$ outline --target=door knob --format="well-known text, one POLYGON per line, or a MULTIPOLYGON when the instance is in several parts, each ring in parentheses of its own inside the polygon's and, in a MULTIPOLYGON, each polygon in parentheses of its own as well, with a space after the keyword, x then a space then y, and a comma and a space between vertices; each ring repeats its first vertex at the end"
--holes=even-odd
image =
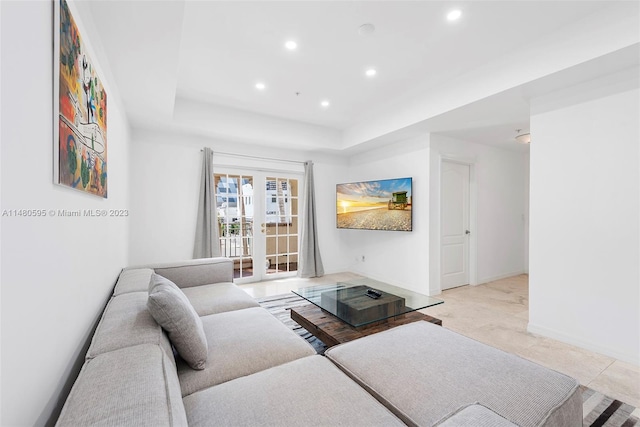
POLYGON ((471 233, 469 230, 465 230, 465 234, 467 234, 467 235, 471 233))

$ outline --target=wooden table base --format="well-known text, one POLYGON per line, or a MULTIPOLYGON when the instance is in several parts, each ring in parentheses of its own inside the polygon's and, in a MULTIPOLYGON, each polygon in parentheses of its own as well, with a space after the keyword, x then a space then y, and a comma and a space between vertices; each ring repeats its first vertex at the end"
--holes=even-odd
POLYGON ((356 328, 342 321, 334 316, 314 305, 310 304, 304 306, 290 309, 291 318, 312 334, 325 343, 328 347, 354 340, 358 338, 380 332, 401 325, 418 321, 426 321, 442 326, 442 320, 415 311, 372 324, 356 328))

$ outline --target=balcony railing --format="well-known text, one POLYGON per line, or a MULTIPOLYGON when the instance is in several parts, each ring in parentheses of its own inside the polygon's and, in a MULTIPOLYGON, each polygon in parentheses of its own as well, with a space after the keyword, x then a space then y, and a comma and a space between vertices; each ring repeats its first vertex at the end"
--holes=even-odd
POLYGON ((224 236, 220 237, 220 247, 222 256, 231 258, 236 257, 248 257, 252 256, 252 247, 250 237, 245 238, 245 244, 243 248, 242 236, 231 236, 224 236))
POLYGON ((220 236, 220 247, 222 256, 234 258, 237 257, 251 257, 252 255, 253 244, 252 239, 252 225, 251 221, 243 221, 245 222, 233 221, 235 222, 221 223, 219 228, 220 236))

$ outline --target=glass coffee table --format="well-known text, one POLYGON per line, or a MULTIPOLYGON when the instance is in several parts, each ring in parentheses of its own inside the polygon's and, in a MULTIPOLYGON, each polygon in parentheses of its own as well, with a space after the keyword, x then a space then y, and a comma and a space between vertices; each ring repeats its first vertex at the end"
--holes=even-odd
POLYGON ((360 278, 327 285, 321 285, 297 289, 293 292, 312 304, 291 309, 291 318, 329 346, 334 345, 404 324, 422 320, 441 325, 440 320, 416 311, 440 304, 444 301, 368 278, 360 278))

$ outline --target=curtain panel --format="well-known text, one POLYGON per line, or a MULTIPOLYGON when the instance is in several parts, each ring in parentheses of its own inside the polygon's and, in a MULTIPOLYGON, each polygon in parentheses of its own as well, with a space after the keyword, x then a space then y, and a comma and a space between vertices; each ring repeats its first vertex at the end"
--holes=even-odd
POLYGON ((204 258, 217 257, 221 255, 220 249, 218 219, 217 218, 217 209, 215 201, 215 187, 213 169, 213 151, 209 148, 204 148, 203 152, 201 182, 199 194, 199 199, 193 258, 204 258))
POLYGON ((304 164, 304 170, 305 170, 303 183, 304 199, 302 210, 301 232, 300 243, 300 264, 298 272, 298 276, 303 278, 314 277, 319 277, 324 275, 324 270, 318 244, 316 209, 313 170, 313 163, 307 160, 304 164))

